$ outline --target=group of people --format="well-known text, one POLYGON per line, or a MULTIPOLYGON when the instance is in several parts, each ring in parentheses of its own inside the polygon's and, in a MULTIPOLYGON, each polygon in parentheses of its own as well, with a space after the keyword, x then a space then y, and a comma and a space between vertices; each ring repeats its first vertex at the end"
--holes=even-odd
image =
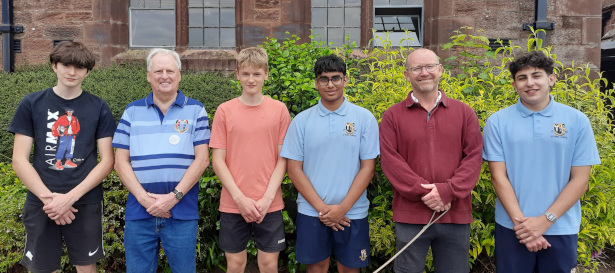
POLYGON ((575 272, 577 237, 581 219, 579 199, 587 188, 591 165, 601 163, 588 117, 577 110, 554 101, 549 92, 554 83, 553 60, 536 50, 518 57, 509 65, 514 88, 519 95, 518 103, 497 112, 487 119, 483 135, 475 111, 463 102, 449 98, 438 86, 443 69, 436 54, 429 49, 417 49, 408 54, 404 75, 413 88, 406 99, 387 109, 379 125, 371 112, 348 101, 343 94, 348 80, 345 61, 336 55, 320 57, 314 65, 314 84, 320 96, 319 103, 291 118, 285 105, 261 93, 269 72, 267 52, 261 48, 246 48, 238 54, 235 74, 242 87, 242 95, 219 105, 210 128, 206 111, 201 103, 184 95, 178 88, 181 77, 181 61, 176 51, 153 48, 147 58, 147 79, 153 91, 146 97, 128 104, 117 126, 106 102, 80 88, 96 61, 91 52, 79 42, 61 42, 49 56, 58 81, 54 87, 27 95, 20 103, 8 130, 14 134, 13 169, 28 190, 23 219, 27 234, 22 262, 31 272, 52 272, 59 269, 63 242, 67 247, 70 260, 79 272, 96 272, 96 262, 105 256, 102 235, 103 192, 101 182, 114 168, 130 194, 126 204, 124 238, 127 272, 156 272, 161 246, 173 272, 195 272, 198 219, 198 180, 210 163, 221 183, 219 247, 225 252, 228 272, 245 272, 248 240, 255 239, 259 272, 278 272, 278 254, 286 248, 281 183, 287 173, 298 192, 295 259, 306 266, 307 272, 327 272, 333 255, 339 273, 356 272, 370 264, 370 248, 367 188, 376 170, 376 157, 380 156, 382 170, 393 186, 393 212, 397 251, 414 238, 436 213, 443 216, 395 260, 394 272, 423 272, 430 247, 436 272, 469 272, 470 226, 472 218, 471 193, 480 175, 483 159, 488 163, 497 198, 495 235, 497 272, 575 272))

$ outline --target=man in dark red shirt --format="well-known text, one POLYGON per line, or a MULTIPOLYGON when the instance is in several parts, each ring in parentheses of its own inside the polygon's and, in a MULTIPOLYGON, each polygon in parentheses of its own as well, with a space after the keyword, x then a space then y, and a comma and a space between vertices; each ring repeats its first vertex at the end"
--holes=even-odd
POLYGON ((449 211, 414 242, 415 243, 396 259, 394 268, 395 272, 424 272, 427 251, 431 246, 435 272, 470 272, 468 264, 470 225, 473 221, 471 213, 471 192, 478 180, 481 168, 483 143, 477 116, 469 106, 459 101, 447 98, 444 91, 438 88, 443 68, 434 52, 427 49, 417 49, 408 56, 404 73, 406 79, 412 84, 412 91, 405 100, 392 106, 384 113, 380 126, 381 168, 393 186, 393 218, 396 223, 396 247, 398 251, 418 233, 429 220, 434 212, 449 211))

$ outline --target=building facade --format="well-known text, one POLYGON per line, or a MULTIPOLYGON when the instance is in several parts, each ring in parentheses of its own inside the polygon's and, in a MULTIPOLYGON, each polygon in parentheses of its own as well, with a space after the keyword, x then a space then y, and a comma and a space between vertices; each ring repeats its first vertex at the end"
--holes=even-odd
MULTIPOLYGON (((447 43, 455 31, 465 26, 483 30, 478 34, 493 39, 504 39, 523 47, 530 32, 526 30, 528 25, 546 27, 546 44, 553 45, 560 62, 590 63, 593 68, 599 69, 603 1, 591 0, 333 0, 62 0, 2 0, 12 3, 12 26, 23 28, 21 33, 13 33, 13 61, 15 65, 44 63, 54 44, 63 40, 82 41, 96 53, 99 64, 104 66, 142 57, 145 50, 154 47, 173 48, 180 52, 187 68, 219 70, 234 69, 233 57, 237 50, 261 44, 268 36, 283 39, 294 34, 309 42, 310 37, 332 43, 336 46, 353 41, 363 49, 379 45, 379 40, 388 30, 390 39, 408 46, 429 48, 438 52, 441 45, 447 43)), ((10 30, 4 29, 3 40, 10 30)), ((3 10, 2 16, 7 17, 9 13, 3 10)), ((8 58, 6 52, 1 58, 8 58)))

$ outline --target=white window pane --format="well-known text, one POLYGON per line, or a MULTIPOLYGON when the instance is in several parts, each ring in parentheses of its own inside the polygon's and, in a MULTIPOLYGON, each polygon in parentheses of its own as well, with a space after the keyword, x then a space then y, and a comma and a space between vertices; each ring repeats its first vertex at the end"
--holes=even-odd
POLYGON ((382 20, 385 24, 395 23, 396 24, 398 22, 396 18, 397 17, 391 16, 384 16, 383 15, 382 20))
POLYGON ((391 6, 395 6, 406 5, 407 4, 406 0, 390 0, 390 4, 391 6))
POLYGON ((205 7, 203 17, 204 15, 204 26, 207 27, 219 27, 219 9, 217 8, 206 8, 205 7))
POLYGON ((204 7, 219 7, 219 0, 204 0, 204 7))
MULTIPOLYGON (((349 35, 350 35, 350 43, 354 42, 358 45, 360 45, 361 32, 360 28, 345 28, 345 37, 349 35)), ((348 43, 347 41, 346 43, 348 43)))
POLYGON ((328 26, 343 26, 344 24, 344 9, 342 8, 328 8, 328 15, 327 19, 328 26))
POLYGON ((313 27, 324 27, 328 25, 327 22, 327 9, 325 8, 312 8, 312 19, 311 23, 313 27))
POLYGON ((422 0, 407 0, 407 4, 410 5, 422 5, 420 6, 424 5, 424 1, 422 0))
POLYGON ((220 11, 220 26, 223 27, 235 27, 235 12, 234 8, 221 8, 220 11))
POLYGON ((191 27, 202 27, 203 25, 203 9, 201 8, 189 8, 189 21, 188 26, 191 27))
POLYGON ((205 29, 204 30, 204 45, 205 47, 218 48, 220 44, 219 39, 219 29, 217 28, 207 28, 205 29))
POLYGON ((188 0, 188 7, 203 7, 203 0, 188 0))
POLYGON ((188 46, 191 47, 202 47, 203 45, 203 28, 189 28, 189 39, 188 46))
POLYGON ((400 23, 410 23, 411 25, 412 21, 410 16, 398 16, 397 18, 400 23))
POLYGON ((235 0, 220 0, 220 7, 235 7, 235 0))
POLYGON ((344 0, 329 0, 328 2, 328 6, 331 7, 343 7, 344 5, 344 0))
POLYGON ((361 0, 345 0, 345 5, 348 6, 360 6, 361 2, 361 0))
POLYGON ((343 45, 344 39, 344 30, 341 28, 328 28, 328 42, 333 42, 333 46, 334 46, 338 47, 343 45))
POLYGON ((144 0, 130 0, 130 7, 135 8, 143 8, 144 6, 144 0))
POLYGON ((143 8, 159 8, 161 7, 160 2, 160 0, 144 0, 143 3, 143 8))
POLYGON ((224 28, 220 29, 220 47, 235 47, 235 29, 233 28, 224 28))
POLYGON ((131 46, 144 47, 167 46, 175 46, 175 14, 174 10, 131 10, 130 27, 131 46))
POLYGON ((374 6, 388 6, 389 4, 389 0, 374 0, 373 3, 374 6))
POLYGON ((314 37, 313 39, 317 41, 325 41, 327 40, 327 36, 326 29, 324 28, 312 28, 312 34, 314 37))
POLYGON ((401 24, 401 28, 404 30, 406 30, 415 31, 416 29, 413 24, 401 24))
POLYGON ((311 1, 312 7, 318 6, 321 7, 327 6, 327 0, 313 0, 311 1))
POLYGON ((361 19, 361 9, 359 8, 346 8, 345 11, 345 19, 344 26, 355 26, 360 27, 361 19))

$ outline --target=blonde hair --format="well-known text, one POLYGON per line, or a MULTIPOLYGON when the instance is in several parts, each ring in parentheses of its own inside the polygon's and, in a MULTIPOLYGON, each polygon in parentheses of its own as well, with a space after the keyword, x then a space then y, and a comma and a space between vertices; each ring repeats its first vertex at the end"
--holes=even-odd
POLYGON ((268 69, 268 56, 266 50, 260 47, 249 47, 251 48, 246 48, 240 51, 237 58, 237 69, 241 68, 245 66, 251 66, 258 69, 261 68, 267 71, 268 69))

